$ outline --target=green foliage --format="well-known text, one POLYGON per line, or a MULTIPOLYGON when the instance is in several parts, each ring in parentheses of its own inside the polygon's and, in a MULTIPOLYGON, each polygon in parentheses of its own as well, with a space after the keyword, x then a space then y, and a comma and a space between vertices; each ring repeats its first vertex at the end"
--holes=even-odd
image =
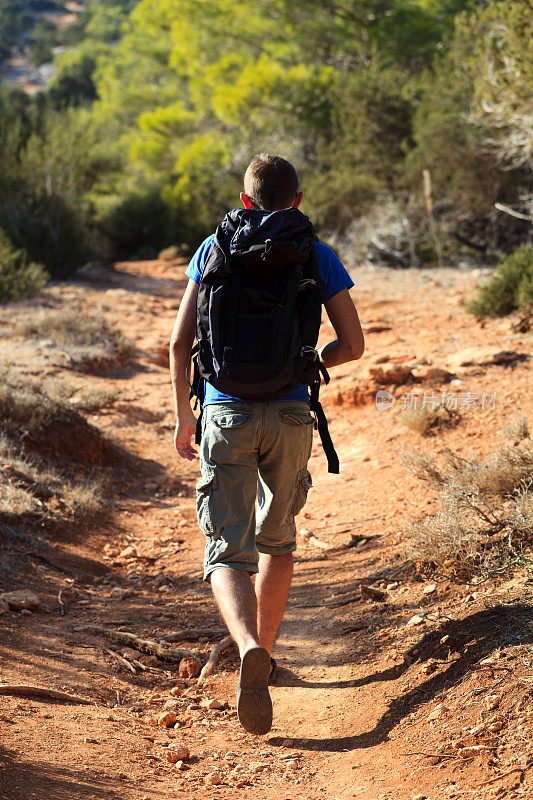
POLYGON ((32 16, 24 0, 0 0, 0 64, 10 55, 11 49, 17 40, 25 30, 32 26, 32 16))
POLYGON ((24 251, 16 250, 5 233, 0 228, 0 303, 4 303, 22 298, 28 295, 36 293, 42 289, 48 277, 46 273, 40 265, 28 262, 24 251))
POLYGON ((516 309, 533 302, 533 247, 524 244, 511 255, 501 258, 488 284, 480 289, 478 295, 468 306, 468 310, 478 318, 500 316, 505 315, 516 309))
POLYGON ((32 30, 30 41, 32 62, 37 66, 52 60, 52 48, 58 44, 58 27, 50 20, 43 17, 32 30))
POLYGON ((26 249, 31 259, 43 263, 52 276, 64 277, 81 265, 88 254, 88 230, 92 222, 93 202, 90 190, 96 188, 101 171, 109 173, 111 166, 107 153, 99 148, 98 133, 92 122, 91 113, 83 109, 71 109, 60 115, 45 107, 30 109, 24 121, 12 124, 14 112, 7 107, 5 117, 0 119, 0 225, 17 245, 26 249))
MULTIPOLYGON (((409 243, 385 240, 385 244, 433 261, 436 247, 451 259, 466 242, 469 254, 510 251, 526 238, 527 225, 494 212, 495 201, 526 208, 531 188, 531 138, 532 22, 523 12, 524 0, 394 0, 295 1, 291 0, 102 0, 87 4, 75 23, 56 35, 69 48, 55 59, 48 103, 39 98, 27 105, 0 92, 0 223, 14 240, 56 274, 65 274, 81 261, 89 246, 107 255, 120 256, 174 242, 196 244, 238 200, 244 170, 254 152, 273 151, 291 159, 299 170, 305 195, 303 210, 310 214, 326 236, 332 230, 341 234, 360 215, 375 215, 385 202, 397 210, 399 228, 409 226, 409 243), (423 170, 429 169, 433 187, 433 216, 430 222, 422 186, 423 170)), ((36 61, 49 56, 54 31, 43 21, 32 33, 36 61)), ((20 8, 21 0, 0 0, 0 7, 20 8)))
POLYGON ((124 197, 118 197, 109 203, 108 208, 100 212, 99 229, 109 243, 113 254, 117 257, 127 258, 139 253, 148 245, 157 251, 172 241, 186 239, 185 231, 180 231, 179 224, 167 205, 162 199, 157 189, 147 189, 145 194, 135 194, 124 197))
POLYGON ((72 106, 94 101, 97 96, 96 88, 93 80, 93 76, 99 55, 106 51, 105 45, 88 41, 76 48, 65 52, 56 58, 54 64, 56 71, 50 83, 50 96, 52 101, 57 108, 72 106))

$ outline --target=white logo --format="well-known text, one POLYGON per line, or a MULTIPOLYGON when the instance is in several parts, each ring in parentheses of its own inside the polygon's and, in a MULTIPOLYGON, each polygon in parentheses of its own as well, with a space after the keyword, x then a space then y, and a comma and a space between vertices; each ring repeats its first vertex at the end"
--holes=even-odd
POLYGON ((396 400, 394 396, 386 390, 381 389, 376 392, 375 401, 377 411, 383 411, 393 407, 396 400))

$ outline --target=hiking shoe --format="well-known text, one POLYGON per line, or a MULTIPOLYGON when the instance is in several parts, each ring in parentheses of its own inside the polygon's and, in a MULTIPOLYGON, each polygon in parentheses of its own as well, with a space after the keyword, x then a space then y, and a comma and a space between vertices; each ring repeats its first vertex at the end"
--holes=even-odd
POLYGON ((270 659, 270 671, 268 679, 268 685, 274 685, 276 681, 277 677, 277 664, 274 658, 272 656, 270 659))
POLYGON ((245 653, 242 659, 237 694, 237 709, 239 721, 243 728, 252 734, 265 734, 271 729, 272 721, 272 705, 268 689, 268 684, 271 665, 270 657, 267 650, 259 646, 252 648, 245 653))

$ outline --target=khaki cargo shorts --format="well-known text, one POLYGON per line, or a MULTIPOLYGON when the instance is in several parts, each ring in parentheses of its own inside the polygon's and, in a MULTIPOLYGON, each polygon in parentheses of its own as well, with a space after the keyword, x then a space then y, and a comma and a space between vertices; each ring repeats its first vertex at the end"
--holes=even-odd
POLYGON ((254 573, 258 571, 259 553, 284 554, 295 551, 295 517, 304 506, 312 483, 307 467, 311 451, 314 421, 307 402, 272 401, 264 403, 231 402, 207 405, 203 411, 200 462, 202 476, 197 485, 197 514, 200 527, 206 538, 204 565, 204 580, 217 568, 228 567, 254 573))

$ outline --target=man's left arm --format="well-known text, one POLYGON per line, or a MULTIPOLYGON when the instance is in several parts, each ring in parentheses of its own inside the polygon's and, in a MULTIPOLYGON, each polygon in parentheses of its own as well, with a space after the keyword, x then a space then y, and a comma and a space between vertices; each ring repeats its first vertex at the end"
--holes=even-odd
POLYGON ((330 342, 319 349, 319 356, 323 364, 327 367, 331 367, 361 358, 364 352, 365 346, 363 333, 356 308, 349 294, 349 290, 345 287, 324 304, 326 311, 338 338, 330 342))

